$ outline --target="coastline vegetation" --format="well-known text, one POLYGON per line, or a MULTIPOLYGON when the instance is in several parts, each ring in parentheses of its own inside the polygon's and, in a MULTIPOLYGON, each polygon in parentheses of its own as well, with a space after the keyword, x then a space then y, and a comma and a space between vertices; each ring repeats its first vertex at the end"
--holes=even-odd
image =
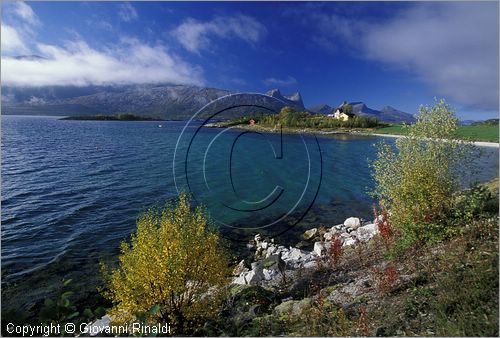
POLYGON ((215 126, 219 127, 242 126, 250 126, 250 121, 253 120, 255 124, 251 127, 275 129, 280 126, 287 130, 319 130, 323 131, 340 130, 365 129, 374 128, 382 125, 376 118, 360 116, 355 116, 346 121, 344 121, 319 114, 311 114, 305 111, 300 112, 289 107, 285 107, 277 114, 254 114, 216 123, 215 126))
POLYGON ((110 115, 99 114, 97 115, 79 115, 64 117, 59 120, 82 120, 87 121, 85 120, 92 121, 164 121, 164 119, 152 117, 142 116, 132 114, 128 113, 116 113, 118 114, 110 115))
MULTIPOLYGON (((393 124, 384 122, 372 117, 359 116, 355 116, 346 121, 341 120, 319 114, 311 114, 308 112, 300 112, 288 107, 284 107, 279 114, 251 114, 224 121, 218 122, 208 126, 219 127, 236 127, 267 132, 277 132, 279 127, 283 128, 283 132, 320 132, 324 133, 335 132, 357 132, 381 134, 396 135, 408 135, 410 125, 402 124, 393 124), (249 123, 253 120, 254 124, 249 123)), ((469 141, 499 142, 499 135, 498 118, 485 121, 472 123, 474 124, 464 126, 458 125, 454 132, 446 136, 448 138, 469 141)))
POLYGON ((442 99, 432 107, 421 107, 416 123, 406 127, 408 136, 397 139, 395 143, 396 149, 384 142, 378 143, 378 150, 377 159, 372 163, 373 175, 376 185, 374 193, 382 208, 391 211, 391 219, 400 229, 406 245, 411 245, 418 241, 426 241, 430 239, 441 238, 452 232, 461 230, 453 224, 448 224, 449 215, 455 207, 453 197, 460 189, 460 177, 472 169, 472 164, 475 157, 475 148, 468 144, 452 139, 456 132, 458 120, 450 107, 442 99), (448 142, 442 142, 441 139, 448 139, 448 142))

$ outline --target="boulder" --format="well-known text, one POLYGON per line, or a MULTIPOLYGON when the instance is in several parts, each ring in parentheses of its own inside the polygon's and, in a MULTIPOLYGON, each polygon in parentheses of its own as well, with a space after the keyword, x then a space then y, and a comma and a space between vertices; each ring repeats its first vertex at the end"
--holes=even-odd
POLYGON ((319 265, 318 264, 315 260, 311 260, 309 261, 304 264, 303 263, 303 268, 307 269, 311 268, 315 268, 319 265))
POLYGON ((334 230, 334 229, 338 231, 341 231, 343 227, 343 224, 338 224, 340 225, 336 225, 332 227, 332 230, 334 230))
POLYGON ((367 241, 369 240, 378 233, 378 229, 376 225, 377 224, 369 224, 362 226, 357 229, 356 234, 357 238, 361 241, 367 241))
POLYGON ((290 250, 289 257, 290 259, 295 260, 304 260, 304 259, 307 255, 308 254, 304 251, 296 248, 291 248, 290 250))
POLYGON ((112 319, 109 315, 104 315, 102 318, 98 319, 87 327, 90 336, 96 336, 108 327, 109 327, 112 319))
POLYGON ((242 272, 238 277, 233 280, 233 284, 239 284, 241 285, 250 284, 254 285, 260 282, 264 277, 263 270, 263 266, 262 262, 253 262, 251 268, 252 266, 252 270, 247 272, 242 272))
POLYGON ((331 241, 334 236, 334 233, 330 231, 326 232, 323 236, 326 241, 331 241))
POLYGON ((268 269, 264 268, 263 271, 263 275, 265 280, 267 281, 271 280, 278 275, 278 271, 274 269, 268 269))
POLYGON ((343 225, 346 227, 356 229, 359 227, 360 227, 361 223, 360 219, 356 217, 350 217, 345 220, 343 225))
POLYGON ((314 248, 313 250, 316 255, 320 257, 321 257, 326 254, 329 250, 331 246, 331 243, 329 242, 315 242, 314 244, 314 248))
POLYGON ((312 228, 312 229, 305 231, 303 235, 304 239, 309 240, 315 237, 318 233, 318 229, 316 228, 312 228))
POLYGON ((266 254, 266 258, 269 257, 274 254, 277 254, 278 249, 275 245, 271 244, 270 244, 267 249, 266 254))
POLYGON ((344 242, 343 241, 343 246, 347 246, 352 245, 356 243, 356 240, 353 238, 346 238, 344 242))
POLYGON ((254 285, 258 283, 263 279, 264 279, 263 270, 264 269, 257 269, 249 272, 245 275, 245 280, 247 285, 248 284, 254 285))
POLYGON ((245 267, 244 260, 241 260, 238 265, 234 268, 233 272, 233 276, 238 276, 242 274, 244 272, 248 272, 248 268, 245 267))

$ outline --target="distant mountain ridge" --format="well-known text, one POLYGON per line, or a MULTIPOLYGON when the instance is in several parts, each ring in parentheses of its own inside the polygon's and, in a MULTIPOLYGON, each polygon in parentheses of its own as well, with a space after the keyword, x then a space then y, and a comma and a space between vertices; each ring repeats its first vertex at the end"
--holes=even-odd
MULTIPOLYGON (((168 119, 184 119, 189 118, 197 111, 208 103, 218 98, 234 93, 228 90, 215 88, 179 85, 131 85, 127 86, 103 86, 69 87, 58 86, 37 88, 2 87, 2 113, 7 114, 55 115, 59 116, 80 115, 113 114, 118 112, 129 113, 145 116, 156 116, 168 119)), ((386 105, 381 111, 369 108, 362 102, 352 102, 353 113, 365 116, 372 116, 387 122, 414 122, 413 116, 386 105)), ((290 95, 283 95, 279 89, 272 89, 265 94, 277 99, 285 105, 298 110, 306 110, 300 93, 296 92, 290 95)), ((322 104, 308 109, 311 113, 328 114, 336 109, 326 104, 322 104)), ((256 103, 260 100, 256 98, 256 103)))
POLYGON ((293 108, 301 110, 305 110, 305 109, 300 92, 296 92, 288 96, 283 96, 279 90, 280 89, 272 89, 265 94, 267 95, 276 98, 284 102, 289 106, 293 108))
POLYGON ((332 107, 326 104, 322 104, 318 105, 308 108, 309 111, 313 113, 320 114, 328 115, 328 114, 332 113, 333 109, 332 107))
MULTIPOLYGON (((402 122, 411 123, 415 122, 415 118, 410 114, 396 109, 390 106, 384 106, 381 110, 377 110, 370 108, 363 102, 348 102, 352 107, 352 112, 356 115, 371 117, 376 117, 381 121, 395 123, 400 123, 402 122)), ((347 103, 346 101, 335 108, 333 108, 326 104, 322 104, 309 108, 308 110, 314 113, 325 114, 325 115, 334 113, 338 108, 347 103)))

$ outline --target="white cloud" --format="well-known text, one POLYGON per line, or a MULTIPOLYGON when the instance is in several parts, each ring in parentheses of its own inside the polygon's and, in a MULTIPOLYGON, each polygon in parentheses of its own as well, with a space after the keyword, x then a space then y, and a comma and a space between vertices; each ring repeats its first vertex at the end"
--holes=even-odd
POLYGON ((31 25, 34 26, 40 25, 40 22, 38 18, 30 6, 25 3, 26 2, 20 1, 16 1, 12 3, 12 9, 13 13, 19 17, 21 19, 31 25))
POLYGON ((83 41, 70 42, 63 47, 38 43, 37 50, 47 59, 24 59, 2 58, 2 80, 4 85, 28 87, 55 85, 73 85, 77 86, 94 85, 161 83, 192 84, 203 84, 202 73, 198 67, 194 67, 171 54, 162 46, 150 46, 133 39, 126 39, 111 48, 101 51, 92 48, 83 41))
POLYGON ((29 52, 29 50, 21 37, 20 33, 14 28, 8 25, 1 24, 1 48, 2 52, 13 53, 18 53, 25 54, 29 52))
POLYGON ((121 19, 126 22, 130 22, 137 19, 138 18, 138 14, 136 10, 131 4, 127 2, 128 3, 120 4, 118 14, 121 19))
POLYGON ((256 43, 264 37, 267 32, 266 27, 253 18, 245 15, 237 15, 230 17, 217 17, 211 21, 203 22, 190 18, 186 20, 172 32, 185 49, 191 52, 197 53, 201 50, 206 49, 210 49, 213 37, 226 38, 238 38, 252 44, 256 43))
POLYGON ((265 85, 270 86, 289 86, 294 85, 298 83, 296 79, 294 77, 290 76, 288 76, 288 77, 284 79, 274 78, 275 77, 268 78, 263 81, 265 85))
POLYGON ((321 39, 328 38, 334 44, 341 39, 348 42, 354 52, 364 57, 408 70, 429 85, 434 94, 449 98, 467 106, 473 106, 484 109, 498 109, 499 90, 498 83, 498 52, 499 48, 498 23, 498 3, 444 3, 436 4, 422 3, 397 13, 393 18, 375 23, 365 22, 359 19, 350 19, 337 15, 315 14, 314 18, 318 24, 322 33, 321 39))

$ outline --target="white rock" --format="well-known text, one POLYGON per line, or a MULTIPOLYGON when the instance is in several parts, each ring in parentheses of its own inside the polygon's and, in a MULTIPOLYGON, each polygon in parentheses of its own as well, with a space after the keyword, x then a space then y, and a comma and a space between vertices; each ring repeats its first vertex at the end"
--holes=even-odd
POLYGON ((344 221, 344 225, 345 227, 349 227, 355 229, 357 229, 361 224, 360 219, 356 217, 349 217, 344 221))
POLYGON ((324 239, 327 241, 331 241, 334 236, 335 235, 331 232, 326 232, 324 235, 324 239))
POLYGON ((252 270, 245 275, 245 280, 246 280, 248 284, 256 284, 262 280, 264 278, 262 270, 252 270))
POLYGON ((279 273, 279 271, 275 269, 263 269, 263 275, 265 280, 270 280, 276 277, 279 273))
POLYGON ((232 283, 235 284, 242 285, 246 285, 247 283, 245 277, 246 273, 242 273, 242 274, 234 279, 232 283))
POLYGON ((244 260, 241 260, 238 265, 234 268, 233 273, 234 276, 238 276, 242 274, 244 272, 248 272, 248 270, 245 266, 244 264, 244 260))
POLYGON ((292 259, 297 260, 301 260, 307 255, 306 252, 301 250, 297 248, 292 248, 290 251, 289 258, 292 259))
POLYGON ((302 266, 307 269, 309 268, 312 268, 317 267, 317 262, 313 260, 308 262, 307 262, 302 266))
POLYGON ((352 238, 346 238, 344 242, 343 241, 343 246, 348 246, 352 245, 356 243, 356 240, 352 238))
POLYGON ((312 229, 305 231, 303 235, 304 239, 308 240, 311 239, 317 235, 318 231, 318 229, 316 228, 312 228, 312 229))
POLYGON ((268 247, 268 243, 266 242, 262 242, 261 245, 262 250, 263 249, 267 249, 268 247))
POLYGON ((331 245, 331 243, 329 242, 315 242, 313 251, 315 252, 317 256, 321 257, 323 255, 330 249, 331 245))
POLYGON ((252 263, 252 270, 248 272, 243 273, 232 282, 235 284, 239 284, 243 285, 248 284, 256 284, 262 280, 264 278, 262 266, 259 264, 252 263))
POLYGON ((275 246, 271 244, 267 249, 266 256, 266 258, 276 253, 277 249, 276 246, 275 246))
POLYGON ((89 333, 90 333, 90 336, 97 336, 99 333, 104 332, 105 328, 109 326, 112 319, 109 315, 104 315, 104 316, 88 326, 87 328, 89 333))
POLYGON ((378 233, 378 229, 376 225, 377 224, 368 224, 358 228, 356 232, 357 238, 361 240, 362 241, 366 241, 370 239, 376 234, 378 233))

